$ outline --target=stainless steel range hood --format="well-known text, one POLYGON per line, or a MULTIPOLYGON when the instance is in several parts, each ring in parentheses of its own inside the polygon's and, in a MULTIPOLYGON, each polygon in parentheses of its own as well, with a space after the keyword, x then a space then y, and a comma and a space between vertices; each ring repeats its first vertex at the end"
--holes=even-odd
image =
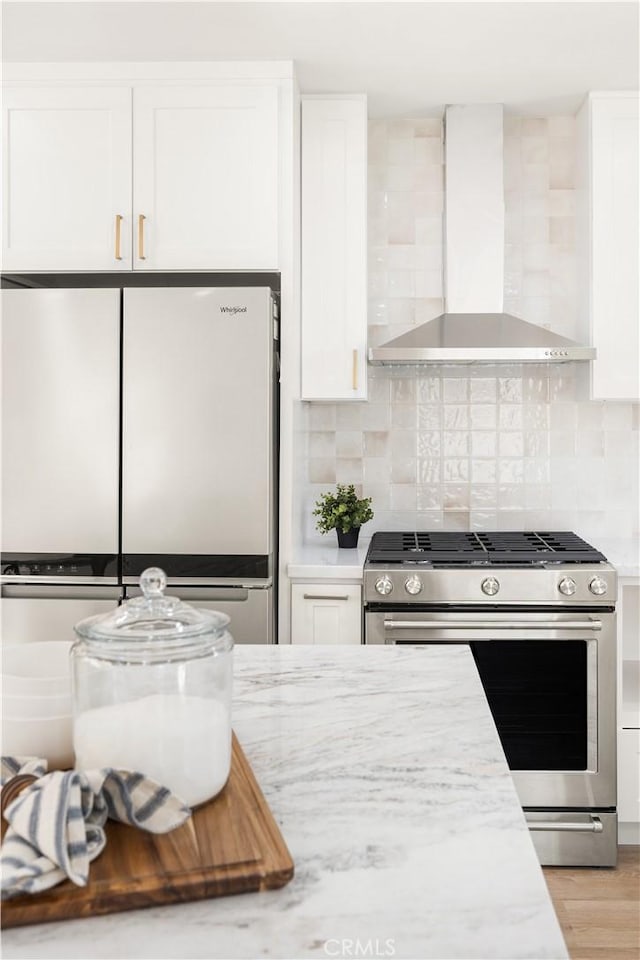
POLYGON ((445 116, 445 200, 444 281, 447 312, 379 346, 369 349, 369 361, 374 364, 483 363, 565 362, 594 359, 596 351, 503 311, 504 281, 503 106, 485 105, 448 107, 445 116))
POLYGON ((470 363, 491 363, 556 362, 593 359, 595 350, 553 333, 541 327, 506 313, 445 313, 376 348, 369 349, 369 362, 377 364, 470 363))

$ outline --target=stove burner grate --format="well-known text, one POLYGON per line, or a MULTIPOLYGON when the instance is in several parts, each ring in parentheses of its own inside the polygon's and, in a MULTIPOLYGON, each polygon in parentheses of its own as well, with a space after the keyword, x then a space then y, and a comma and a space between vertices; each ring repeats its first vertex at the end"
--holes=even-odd
POLYGON ((374 534, 367 555, 367 563, 411 564, 415 563, 443 567, 501 566, 506 567, 559 565, 565 563, 589 563, 604 562, 606 557, 572 532, 485 532, 459 532, 437 531, 433 532, 379 532, 374 534))

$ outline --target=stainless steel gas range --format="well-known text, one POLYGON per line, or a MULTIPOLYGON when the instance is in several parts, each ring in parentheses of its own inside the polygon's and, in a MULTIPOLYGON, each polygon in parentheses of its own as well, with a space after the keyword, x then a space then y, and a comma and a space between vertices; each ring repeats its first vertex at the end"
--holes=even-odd
POLYGON ((366 644, 466 643, 470 646, 540 860, 543 864, 608 866, 616 864, 617 838, 616 789, 616 711, 615 618, 616 572, 601 553, 571 532, 429 532, 407 533, 380 532, 373 535, 364 566, 364 619, 366 644))

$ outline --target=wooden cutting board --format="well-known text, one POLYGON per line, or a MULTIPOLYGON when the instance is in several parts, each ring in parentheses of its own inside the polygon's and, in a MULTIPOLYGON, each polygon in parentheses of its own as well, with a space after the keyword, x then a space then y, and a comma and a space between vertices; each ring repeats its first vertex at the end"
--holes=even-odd
POLYGON ((109 820, 106 825, 107 843, 105 850, 91 865, 88 885, 82 889, 67 881, 43 893, 21 896, 2 903, 2 928, 98 915, 156 905, 167 904, 281 887, 293 877, 294 866, 289 852, 239 743, 234 734, 231 771, 227 785, 219 796, 195 811, 188 822, 168 834, 155 835, 109 820))

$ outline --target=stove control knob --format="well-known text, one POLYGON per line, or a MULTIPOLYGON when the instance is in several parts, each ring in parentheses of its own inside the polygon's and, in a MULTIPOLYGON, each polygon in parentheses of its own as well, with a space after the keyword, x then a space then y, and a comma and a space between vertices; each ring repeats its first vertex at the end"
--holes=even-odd
POLYGON ((562 578, 559 582, 558 587, 559 592, 566 596, 571 596, 575 594, 576 590, 576 584, 573 578, 567 576, 562 578))
POLYGON ((393 589, 393 585, 389 577, 385 575, 377 580, 375 584, 375 588, 378 593, 383 596, 386 596, 391 593, 393 589))
POLYGON ((481 588, 484 594, 490 596, 496 595, 500 589, 500 582, 494 577, 486 577, 481 584, 481 588))
POLYGON ((602 578, 596 575, 589 583, 589 589, 591 593, 597 596, 601 596, 607 593, 607 582, 602 578))
POLYGON ((423 584, 420 578, 416 575, 413 575, 407 579, 405 583, 405 588, 406 592, 413 596, 417 595, 421 592, 423 588, 423 584))

